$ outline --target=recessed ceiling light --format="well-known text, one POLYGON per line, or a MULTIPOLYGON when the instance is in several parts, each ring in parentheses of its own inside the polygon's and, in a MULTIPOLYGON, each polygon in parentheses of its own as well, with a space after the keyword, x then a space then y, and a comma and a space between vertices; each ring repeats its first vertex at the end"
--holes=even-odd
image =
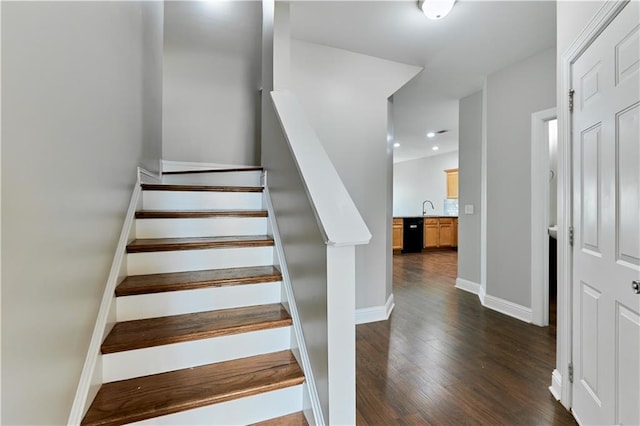
POLYGON ((396 143, 398 142, 394 143, 394 147, 397 147, 395 148, 400 147, 400 143, 396 143))
POLYGON ((429 132, 425 135, 429 138, 431 138, 435 137, 435 133, 433 132, 429 132))
POLYGON ((434 146, 433 145, 432 150, 435 151, 439 150, 439 147, 438 146, 434 146))

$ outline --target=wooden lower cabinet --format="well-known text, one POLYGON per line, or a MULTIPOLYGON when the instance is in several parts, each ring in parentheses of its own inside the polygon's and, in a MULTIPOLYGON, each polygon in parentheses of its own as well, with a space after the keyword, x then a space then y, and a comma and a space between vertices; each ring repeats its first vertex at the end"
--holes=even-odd
POLYGON ((426 218, 424 221, 424 225, 423 244, 424 248, 434 248, 439 247, 439 218, 426 218))
POLYGON ((448 218, 443 217, 439 218, 426 218, 424 224, 424 237, 423 244, 424 248, 453 247, 457 247, 457 218, 448 218))
POLYGON ((392 228, 392 238, 393 244, 392 246, 393 250, 403 250, 403 218, 394 218, 392 228))

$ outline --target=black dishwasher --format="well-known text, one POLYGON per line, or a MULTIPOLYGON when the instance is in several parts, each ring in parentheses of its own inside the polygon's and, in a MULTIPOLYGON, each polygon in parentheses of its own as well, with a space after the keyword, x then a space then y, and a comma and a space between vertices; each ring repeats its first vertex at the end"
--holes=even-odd
POLYGON ((421 252, 423 247, 423 218, 421 217, 403 218, 403 246, 402 253, 412 253, 421 252))

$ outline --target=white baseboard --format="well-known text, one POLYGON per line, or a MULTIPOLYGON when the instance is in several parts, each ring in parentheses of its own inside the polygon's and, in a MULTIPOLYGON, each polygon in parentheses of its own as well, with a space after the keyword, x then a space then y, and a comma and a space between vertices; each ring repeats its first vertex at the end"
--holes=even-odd
POLYGON ((467 280, 461 278, 457 278, 455 287, 462 290, 475 294, 479 294, 480 292, 480 288, 481 288, 480 284, 467 280))
POLYGON ((162 172, 191 171, 214 169, 239 168, 252 167, 256 167, 251 165, 228 164, 216 163, 188 162, 181 161, 161 160, 162 168, 162 172))
POLYGON ((72 425, 79 425, 86 411, 97 392, 96 384, 102 382, 101 372, 102 361, 100 348, 107 329, 111 326, 110 322, 113 318, 115 310, 114 294, 116 286, 120 280, 126 267, 126 245, 133 236, 135 214, 141 194, 140 178, 138 179, 135 186, 125 218, 109 275, 107 281, 87 354, 67 424, 72 425))
POLYGON ((138 180, 139 182, 148 183, 156 183, 161 182, 161 175, 149 171, 139 166, 138 166, 137 170, 138 174, 138 180))
POLYGON ((385 305, 367 308, 356 309, 356 324, 363 324, 372 322, 383 321, 388 319, 392 311, 395 306, 393 293, 391 294, 386 301, 385 305))
POLYGON ((481 284, 478 296, 482 305, 485 306, 484 299, 485 301, 486 293, 486 287, 483 287, 481 284))
POLYGON ((550 388, 549 386, 549 390, 554 397, 558 402, 561 398, 562 377, 560 373, 557 369, 554 369, 553 373, 552 374, 552 382, 550 388))
POLYGON ((532 323, 532 309, 509 301, 486 294, 485 293, 483 300, 483 305, 486 307, 512 317, 528 323, 532 323))

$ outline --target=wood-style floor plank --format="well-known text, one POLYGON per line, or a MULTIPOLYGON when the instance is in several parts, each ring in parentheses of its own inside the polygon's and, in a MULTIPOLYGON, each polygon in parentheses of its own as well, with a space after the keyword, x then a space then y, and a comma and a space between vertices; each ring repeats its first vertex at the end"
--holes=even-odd
POLYGON ((264 235, 257 236, 240 236, 206 237, 172 238, 145 239, 136 239, 127 245, 127 253, 155 252, 160 251, 195 250, 200 249, 220 248, 243 247, 256 247, 273 246, 274 244, 272 237, 264 235))
POLYGON ((213 364, 187 369, 104 384, 99 391, 81 425, 120 425, 178 412, 203 406, 297 385, 304 382, 303 373, 290 351, 284 351, 213 364))
POLYGON ((201 185, 175 184, 160 184, 142 183, 141 186, 142 190, 147 191, 179 191, 202 192, 263 192, 264 187, 258 186, 223 186, 201 185))
POLYGON ((292 322, 291 318, 285 309, 279 304, 264 305, 220 310, 161 317, 128 321, 116 323, 101 346, 102 354, 110 353, 181 342, 279 327, 289 326, 292 322))
POLYGON ((555 364, 555 326, 540 327, 522 322, 483 307, 477 296, 455 288, 457 273, 457 253, 453 250, 393 256, 393 288, 395 307, 390 320, 357 326, 357 407, 356 420, 358 425, 455 425, 459 424, 492 425, 576 425, 569 412, 552 397, 548 389, 555 364))
POLYGON ((178 210, 174 211, 166 210, 140 210, 135 213, 135 217, 138 219, 165 219, 169 218, 186 219, 201 218, 224 217, 238 217, 242 218, 253 217, 267 217, 269 213, 265 210, 178 210))
POLYGON ((283 276, 275 266, 257 266, 253 267, 232 268, 159 274, 131 276, 124 279, 117 287, 115 293, 118 297, 171 291, 190 290, 211 287, 217 287, 234 285, 263 283, 281 281, 283 276))
POLYGON ((299 412, 276 418, 253 424, 253 426, 308 426, 308 423, 303 413, 302 412, 299 412))

